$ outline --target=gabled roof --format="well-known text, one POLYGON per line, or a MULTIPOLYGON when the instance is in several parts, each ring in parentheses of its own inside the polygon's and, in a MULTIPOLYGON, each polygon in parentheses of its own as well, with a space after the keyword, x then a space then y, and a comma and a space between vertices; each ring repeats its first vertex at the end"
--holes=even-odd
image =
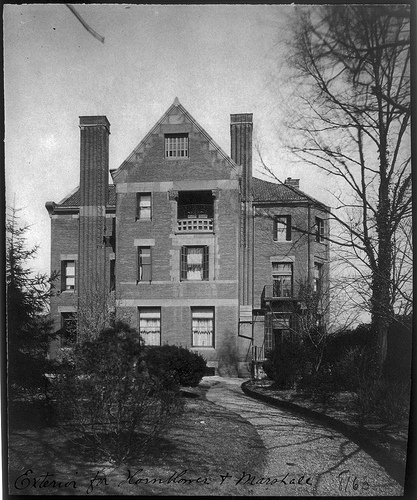
POLYGON ((298 188, 280 183, 274 183, 253 177, 252 181, 253 199, 254 202, 269 202, 273 203, 282 202, 311 202, 326 207, 323 203, 313 198, 302 191, 298 188))
MULTIPOLYGON (((56 205, 57 207, 68 208, 79 208, 81 200, 80 199, 80 190, 78 185, 78 187, 57 204, 56 205)), ((107 206, 116 206, 116 188, 114 184, 110 184, 108 188, 108 201, 107 206)))
POLYGON ((187 119, 206 139, 211 147, 222 159, 227 161, 233 169, 238 168, 236 164, 221 148, 203 128, 197 122, 180 103, 177 97, 176 97, 173 103, 164 114, 156 123, 154 126, 135 148, 129 156, 118 169, 112 170, 110 171, 113 178, 126 168, 129 164, 135 160, 137 154, 144 150, 144 148, 150 137, 155 134, 159 126, 165 122, 166 122, 170 114, 174 111, 180 110, 180 111, 187 119))

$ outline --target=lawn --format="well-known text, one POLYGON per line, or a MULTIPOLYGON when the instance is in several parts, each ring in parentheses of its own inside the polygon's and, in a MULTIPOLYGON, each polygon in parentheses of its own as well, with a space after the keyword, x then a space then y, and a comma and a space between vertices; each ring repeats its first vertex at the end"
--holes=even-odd
POLYGON ((236 481, 227 476, 240 477, 246 470, 258 475, 262 472, 265 450, 257 432, 248 422, 236 414, 207 401, 204 396, 209 387, 204 381, 195 392, 196 398, 185 397, 185 409, 183 414, 165 434, 151 452, 134 458, 128 463, 116 468, 110 464, 92 461, 56 427, 44 425, 44 421, 36 420, 36 411, 27 418, 15 418, 9 433, 9 490, 11 494, 50 495, 54 494, 131 495, 251 495, 256 494, 249 485, 235 485, 236 481))

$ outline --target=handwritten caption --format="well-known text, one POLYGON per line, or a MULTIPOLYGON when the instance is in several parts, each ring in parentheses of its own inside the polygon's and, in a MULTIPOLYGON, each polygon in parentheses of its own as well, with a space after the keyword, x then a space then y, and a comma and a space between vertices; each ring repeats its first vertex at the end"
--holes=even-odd
MULTIPOLYGON (((188 470, 177 471, 166 477, 151 477, 144 474, 144 469, 131 470, 127 468, 125 477, 121 480, 116 480, 105 473, 104 469, 96 472, 93 477, 86 480, 81 479, 76 471, 73 478, 67 479, 58 478, 56 474, 48 472, 37 475, 34 470, 28 469, 14 480, 14 488, 19 491, 27 491, 32 489, 69 490, 85 490, 85 494, 98 493, 99 489, 111 485, 119 488, 125 485, 137 486, 150 484, 185 485, 197 484, 206 485, 217 483, 221 485, 229 483, 238 486, 272 486, 303 485, 309 487, 314 485, 313 478, 307 475, 296 475, 289 473, 268 477, 263 477, 244 471, 239 475, 234 475, 228 472, 220 474, 213 478, 188 475, 188 470)), ((347 491, 351 488, 355 491, 359 489, 365 490, 369 489, 369 484, 366 478, 362 480, 355 476, 350 475, 349 470, 345 470, 338 475, 339 491, 347 491)))

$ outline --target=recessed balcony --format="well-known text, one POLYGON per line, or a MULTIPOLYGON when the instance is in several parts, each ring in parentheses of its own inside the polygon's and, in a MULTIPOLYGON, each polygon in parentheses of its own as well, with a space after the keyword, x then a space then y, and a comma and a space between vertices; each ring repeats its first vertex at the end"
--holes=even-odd
POLYGON ((214 216, 214 207, 213 198, 211 192, 185 192, 187 193, 180 192, 178 201, 177 218, 177 226, 178 232, 213 232, 214 228, 213 222, 214 216), (200 203, 196 203, 196 201, 200 201, 200 203))

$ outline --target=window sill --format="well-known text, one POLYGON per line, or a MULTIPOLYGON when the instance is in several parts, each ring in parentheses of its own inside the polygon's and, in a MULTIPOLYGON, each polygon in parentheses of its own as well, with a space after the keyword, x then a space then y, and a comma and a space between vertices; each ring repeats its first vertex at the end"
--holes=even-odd
POLYGON ((212 346, 191 346, 190 349, 206 349, 204 350, 210 349, 214 350, 216 348, 212 346))
POLYGON ((141 221, 142 222, 152 222, 152 218, 145 218, 135 217, 135 222, 141 221))

